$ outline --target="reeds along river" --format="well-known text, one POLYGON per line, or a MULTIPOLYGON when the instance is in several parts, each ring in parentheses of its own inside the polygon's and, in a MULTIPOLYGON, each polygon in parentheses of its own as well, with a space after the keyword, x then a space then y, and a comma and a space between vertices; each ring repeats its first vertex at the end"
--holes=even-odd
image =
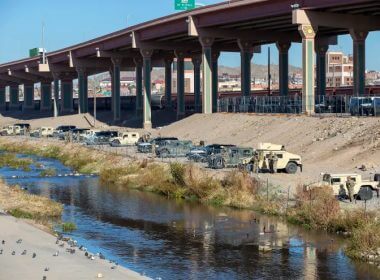
POLYGON ((369 265, 356 263, 348 259, 342 251, 343 241, 335 236, 307 231, 285 223, 276 218, 263 216, 251 211, 243 211, 226 208, 216 208, 189 202, 169 200, 157 195, 135 191, 128 191, 109 186, 101 186, 97 177, 81 176, 64 176, 73 172, 55 160, 32 157, 41 164, 31 166, 31 171, 27 172, 6 168, 0 168, 0 174, 8 184, 18 184, 32 193, 49 197, 65 204, 63 220, 76 223, 78 228, 71 236, 94 253, 101 252, 109 259, 114 260, 131 269, 154 278, 169 279, 380 279, 380 274, 376 268, 369 265), (58 176, 50 177, 39 177, 40 171, 47 168, 54 168, 58 176))

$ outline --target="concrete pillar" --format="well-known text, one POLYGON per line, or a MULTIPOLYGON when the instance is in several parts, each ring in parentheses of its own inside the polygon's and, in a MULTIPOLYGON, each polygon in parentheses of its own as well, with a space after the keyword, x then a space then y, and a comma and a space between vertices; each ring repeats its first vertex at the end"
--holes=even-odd
POLYGON ((302 37, 302 54, 303 76, 302 104, 302 112, 308 115, 314 114, 315 110, 314 103, 315 105, 314 80, 314 68, 315 64, 314 59, 314 41, 316 34, 316 30, 310 25, 299 25, 299 31, 302 37))
POLYGON ((238 44, 240 49, 241 61, 241 86, 242 96, 250 96, 251 92, 251 60, 253 55, 252 44, 250 41, 238 40, 238 44))
POLYGON ((367 31, 350 30, 350 34, 353 40, 353 67, 354 67, 353 71, 354 93, 355 96, 363 96, 365 93, 365 42, 368 35, 367 31))
POLYGON ((34 84, 35 83, 32 82, 24 84, 24 96, 23 111, 27 111, 35 109, 34 108, 34 84))
POLYGON ((151 74, 152 66, 151 59, 153 52, 153 50, 147 49, 142 49, 141 54, 143 58, 143 81, 144 79, 143 86, 143 128, 146 129, 151 129, 152 127, 151 114, 151 74))
POLYGON ((220 55, 220 53, 221 52, 213 50, 215 51, 212 51, 212 111, 213 113, 217 112, 218 96, 218 59, 220 55))
POLYGON ((276 44, 279 52, 279 87, 280 95, 283 96, 287 96, 289 91, 288 89, 289 87, 289 75, 288 52, 290 48, 291 44, 292 43, 286 42, 279 42, 276 44))
POLYGON ((203 81, 202 86, 202 105, 203 109, 202 110, 203 114, 212 114, 212 46, 214 39, 209 37, 199 37, 202 47, 202 77, 203 81))
POLYGON ((4 85, 0 85, 0 111, 5 111, 6 107, 5 90, 6 86, 4 85))
POLYGON ((120 70, 122 59, 118 58, 112 58, 113 68, 113 92, 114 92, 112 100, 113 102, 113 120, 115 121, 119 121, 121 117, 121 109, 120 88, 120 70))
POLYGON ((59 115, 59 77, 55 77, 54 79, 53 86, 53 111, 54 117, 58 117, 59 115))
POLYGON ((17 84, 11 84, 9 88, 9 109, 12 110, 19 110, 19 85, 17 84))
POLYGON ((142 114, 143 110, 143 63, 143 59, 141 58, 135 58, 134 60, 136 67, 135 71, 137 72, 135 73, 136 79, 136 115, 139 116, 142 114))
POLYGON ((172 65, 173 59, 171 58, 165 58, 164 62, 165 64, 165 108, 168 109, 172 109, 172 65))
POLYGON ((202 61, 202 57, 200 56, 196 56, 192 58, 192 60, 194 71, 194 109, 196 113, 200 113, 201 111, 201 79, 200 70, 202 61))
POLYGON ((113 71, 113 67, 111 67, 109 71, 110 78, 111 88, 111 112, 115 111, 114 110, 113 108, 114 102, 114 82, 113 71))
POLYGON ((175 51, 176 59, 178 60, 176 61, 177 69, 177 117, 183 117, 185 114, 185 86, 184 65, 184 59, 185 55, 184 52, 180 51, 175 51))
POLYGON ((328 45, 316 44, 315 50, 316 52, 316 76, 317 86, 316 84, 317 90, 317 95, 318 97, 327 95, 326 94, 326 54, 328 50, 329 46, 328 45))
POLYGON ((80 114, 84 113, 88 113, 88 79, 87 74, 84 68, 77 68, 78 78, 78 88, 79 108, 78 113, 80 114))
POLYGON ((51 110, 52 102, 52 89, 51 82, 49 81, 44 81, 42 82, 41 83, 41 93, 40 110, 42 111, 46 111, 51 110))
POLYGON ((61 82, 61 112, 64 113, 72 113, 73 111, 73 83, 72 79, 68 78, 69 79, 62 79, 61 82))

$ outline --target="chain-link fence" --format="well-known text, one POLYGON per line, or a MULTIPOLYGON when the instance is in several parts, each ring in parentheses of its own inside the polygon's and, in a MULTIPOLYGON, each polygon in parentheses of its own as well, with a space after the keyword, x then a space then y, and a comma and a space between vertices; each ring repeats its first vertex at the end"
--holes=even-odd
MULTIPOLYGON (((218 112, 239 113, 278 113, 297 114, 302 113, 302 97, 297 95, 298 96, 257 96, 225 97, 218 100, 218 112)), ((328 114, 333 114, 337 116, 380 116, 380 96, 365 96, 355 97, 347 95, 335 95, 333 96, 316 96, 315 101, 315 112, 317 115, 328 114)))

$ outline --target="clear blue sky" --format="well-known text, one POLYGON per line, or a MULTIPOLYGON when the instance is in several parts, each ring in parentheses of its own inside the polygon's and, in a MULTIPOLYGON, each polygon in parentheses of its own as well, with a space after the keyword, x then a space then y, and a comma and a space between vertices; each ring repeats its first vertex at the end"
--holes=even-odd
MULTIPOLYGON (((141 22, 175 12, 174 7, 174 0, 74 0, 0 0, 0 63, 23 58, 27 56, 30 48, 41 46, 41 24, 45 22, 45 49, 51 51, 100 36, 141 22)), ((380 31, 369 35, 367 42, 367 69, 380 70, 380 56, 377 51, 380 46, 380 31)), ((347 53, 352 53, 352 42, 349 36, 340 36, 338 45, 331 48, 335 50, 341 50, 347 53)), ((290 63, 297 66, 301 65, 301 44, 294 44, 290 51, 290 63)), ((232 66, 240 66, 239 54, 222 54, 220 64, 232 66)), ((255 55, 253 63, 266 64, 267 58, 267 46, 264 46, 262 54, 255 55)), ((272 62, 277 64, 277 49, 272 45, 272 62)), ((200 0, 199 3, 208 4, 223 2, 219 0, 200 0)))

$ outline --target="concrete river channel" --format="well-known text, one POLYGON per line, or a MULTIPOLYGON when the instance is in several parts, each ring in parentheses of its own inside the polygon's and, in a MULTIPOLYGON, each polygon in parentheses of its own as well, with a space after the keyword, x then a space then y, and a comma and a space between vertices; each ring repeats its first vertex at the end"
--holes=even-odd
POLYGON ((96 176, 75 176, 71 170, 55 160, 31 156, 17 155, 21 157, 32 157, 37 164, 31 165, 31 171, 27 172, 8 168, 0 168, 0 175, 10 185, 17 184, 31 193, 51 198, 64 204, 63 221, 71 221, 77 225, 77 230, 68 235, 94 253, 101 252, 109 259, 119 262, 119 264, 155 279, 380 279, 380 274, 375 267, 349 260, 343 253, 344 241, 335 235, 308 231, 296 226, 290 225, 278 218, 260 215, 252 211, 207 206, 194 202, 177 201, 149 193, 129 190, 121 190, 115 187, 101 185, 96 176), (40 177, 41 168, 54 168, 58 174, 53 177, 40 177))

